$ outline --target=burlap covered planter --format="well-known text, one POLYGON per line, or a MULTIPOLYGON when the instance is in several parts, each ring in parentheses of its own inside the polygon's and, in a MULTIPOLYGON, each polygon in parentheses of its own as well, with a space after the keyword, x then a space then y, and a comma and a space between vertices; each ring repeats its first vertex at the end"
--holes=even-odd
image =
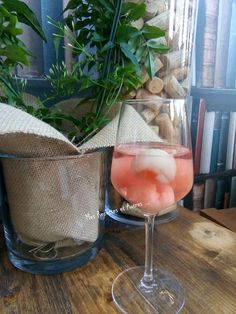
POLYGON ((76 156, 43 158, 11 159, 3 159, 2 162, 11 219, 14 229, 23 242, 28 243, 44 243, 61 241, 65 239, 72 239, 93 242, 97 239, 99 232, 99 213, 102 211, 104 198, 103 194, 104 190, 103 186, 104 178, 104 153, 99 152, 76 156))
POLYGON ((98 247, 96 243, 102 239, 104 219, 104 194, 106 149, 104 149, 96 152, 74 156, 37 158, 2 158, 2 166, 8 203, 8 207, 4 211, 4 221, 6 242, 11 258, 14 254, 14 262, 18 258, 17 267, 24 269, 24 262, 20 266, 20 260, 28 259, 42 263, 39 271, 32 269, 25 269, 37 273, 51 273, 67 270, 76 267, 94 255, 98 247), (60 261, 64 262, 69 259, 76 259, 69 267, 60 266, 60 261), (54 270, 50 271, 43 263, 54 263, 54 270))

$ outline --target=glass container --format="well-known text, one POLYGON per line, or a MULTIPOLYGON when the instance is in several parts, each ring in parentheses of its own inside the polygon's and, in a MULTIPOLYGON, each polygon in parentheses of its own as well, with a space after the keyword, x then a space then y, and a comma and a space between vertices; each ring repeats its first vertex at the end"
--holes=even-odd
POLYGON ((36 274, 53 274, 71 270, 84 264, 96 256, 102 244, 105 217, 104 213, 105 187, 106 150, 97 151, 76 156, 37 158, 13 158, 5 157, 1 159, 4 186, 2 186, 1 197, 2 216, 5 238, 9 259, 14 266, 24 271, 36 274))

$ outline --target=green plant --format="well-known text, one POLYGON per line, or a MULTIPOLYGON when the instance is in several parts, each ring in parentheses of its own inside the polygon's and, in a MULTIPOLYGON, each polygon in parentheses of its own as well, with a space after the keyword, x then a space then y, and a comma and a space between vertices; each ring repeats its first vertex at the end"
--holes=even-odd
POLYGON ((28 25, 45 41, 45 37, 40 25, 34 13, 24 2, 17 0, 1 0, 0 3, 0 92, 1 90, 0 99, 2 101, 6 101, 11 104, 25 105, 22 96, 22 90, 25 86, 25 82, 20 82, 19 86, 15 86, 12 75, 12 71, 17 65, 21 66, 28 65, 28 59, 31 54, 19 37, 23 32, 23 30, 19 23, 20 22, 28 25))
MULTIPOLYGON (((19 84, 18 89, 14 88, 14 83, 11 76, 5 83, 15 105, 38 117, 42 120, 51 124, 61 131, 62 121, 69 120, 74 125, 74 129, 66 136, 73 137, 78 144, 86 140, 101 129, 109 120, 109 111, 116 102, 123 100, 130 91, 137 89, 142 85, 142 72, 144 67, 151 79, 155 73, 155 65, 154 58, 156 53, 160 54, 168 51, 168 47, 160 44, 154 40, 165 35, 164 31, 157 27, 145 25, 140 29, 136 28, 133 23, 143 17, 145 10, 145 3, 139 4, 117 0, 70 0, 65 10, 69 13, 62 24, 49 19, 49 22, 54 25, 57 30, 55 37, 55 47, 59 47, 58 42, 66 37, 70 43, 76 61, 69 71, 64 63, 53 65, 46 77, 51 87, 50 94, 41 98, 40 105, 36 106, 25 105, 21 95, 25 85, 19 84), (93 101, 93 108, 78 119, 59 111, 55 106, 47 107, 49 101, 56 101, 60 96, 69 97, 82 94, 87 96, 77 106, 88 100, 93 101)), ((12 40, 17 42, 24 52, 26 58, 28 51, 18 38, 19 30, 12 40)), ((9 12, 20 20, 19 12, 9 12)), ((30 26, 40 34, 39 30, 35 24, 30 26)), ((25 57, 24 61, 14 60, 13 64, 26 62, 25 57)), ((12 6, 13 0, 4 0, 4 4, 9 1, 12 6)), ((13 8, 8 6, 8 10, 13 8)), ((17 25, 13 23, 14 28, 17 25)))
MULTIPOLYGON (((142 69, 145 68, 151 79, 155 74, 155 69, 154 54, 167 52, 169 48, 153 40, 165 36, 165 32, 159 28, 154 26, 145 25, 140 29, 136 28, 132 23, 144 16, 145 10, 145 3, 138 4, 129 2, 107 0, 92 0, 88 1, 82 0, 70 0, 65 10, 69 12, 68 16, 64 19, 64 24, 52 22, 58 30, 57 38, 61 38, 68 37, 73 53, 77 60, 76 67, 77 76, 80 83, 79 87, 72 82, 71 94, 75 92, 88 94, 88 98, 94 101, 94 110, 86 115, 79 121, 77 126, 80 130, 80 134, 87 139, 90 133, 98 130, 107 123, 109 110, 118 101, 123 100, 126 95, 131 91, 139 88, 142 84, 142 69)), ((64 82, 61 86, 65 85, 65 68, 62 74, 64 82)), ((71 75, 66 78, 71 80, 71 75)))
POLYGON ((39 36, 45 40, 45 37, 40 25, 35 15, 32 11, 24 2, 17 0, 2 0, 0 3, 0 64, 1 70, 12 69, 13 66, 18 65, 28 65, 28 56, 31 55, 29 50, 27 48, 19 38, 19 35, 23 34, 23 29, 19 26, 19 22, 29 25, 39 36))

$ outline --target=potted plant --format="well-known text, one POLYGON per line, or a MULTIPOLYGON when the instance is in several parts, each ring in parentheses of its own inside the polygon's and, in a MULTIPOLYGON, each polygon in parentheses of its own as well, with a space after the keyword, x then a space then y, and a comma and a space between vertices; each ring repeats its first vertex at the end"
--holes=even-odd
MULTIPOLYGON (((51 93, 43 96, 33 103, 26 103, 23 96, 25 82, 16 85, 6 62, 1 62, 2 69, 7 68, 8 74, 6 81, 1 74, 1 80, 3 87, 3 94, 2 99, 6 102, 29 113, 57 129, 62 133, 74 144, 80 147, 99 134, 114 116, 112 109, 116 109, 118 102, 128 98, 150 98, 167 97, 173 93, 179 97, 183 97, 187 94, 181 84, 186 77, 181 56, 175 51, 173 37, 172 42, 173 46, 169 45, 170 40, 166 41, 165 37, 169 36, 166 26, 168 22, 169 7, 165 5, 155 7, 154 13, 150 11, 149 2, 135 1, 129 2, 115 1, 96 1, 70 0, 65 10, 68 14, 63 23, 60 23, 50 20, 57 30, 55 38, 57 42, 66 37, 72 50, 75 61, 69 69, 64 63, 53 64, 46 78, 51 86, 51 93), (70 101, 66 101, 58 106, 58 99, 62 96, 69 99, 74 98, 71 110, 70 101), (157 74, 162 72, 165 82, 157 74), (168 57, 168 52, 173 53, 171 57, 172 63, 168 57), (160 22, 155 19, 163 14, 160 22), (156 22, 149 22, 154 18, 156 22), (171 72, 178 69, 177 73, 171 72)), ((38 256, 58 254, 58 245, 64 247, 65 232, 59 239, 54 231, 52 236, 47 242, 44 237, 41 244, 29 250, 38 256)), ((94 188, 98 205, 94 208, 101 208, 100 203, 104 196, 96 189, 100 184, 99 175, 94 188)), ((23 233, 20 240, 27 245, 31 245, 32 235, 23 233)), ((44 175, 48 174, 53 167, 47 158, 45 167, 39 169, 48 169, 44 175)), ((61 171, 69 164, 64 165, 57 169, 57 182, 60 182, 61 171)), ((103 171, 101 162, 95 161, 92 168, 103 171)), ((35 272, 35 264, 31 270, 18 260, 18 267, 35 272)), ((40 241, 45 233, 40 231, 40 238, 35 236, 35 228, 33 240, 40 241)), ((96 222, 97 222, 96 213, 86 218, 96 222)), ((144 119, 147 119, 151 111, 147 108, 144 112, 144 119)), ((13 64, 26 62, 24 60, 14 60, 13 64)), ((77 265, 79 261, 70 263, 70 267, 77 265)), ((48 265, 47 271, 53 266, 47 261, 48 265)), ((87 174, 88 181, 94 179, 94 175, 89 178, 87 174)), ((88 192, 88 199, 94 198, 88 192)), ((62 151, 58 151, 59 156, 65 153, 62 151)), ((79 167, 83 169, 83 159, 79 167)), ((28 52, 23 48, 26 57, 28 52)), ((83 178, 80 172, 77 177, 83 178)), ((60 163, 57 158, 53 162, 60 163)), ((67 201, 73 199, 72 194, 67 201)), ((84 158, 90 158, 85 153, 84 158)), ((19 169, 19 163, 14 166, 19 169)), ((98 160, 103 160, 100 155, 98 160)), ((17 13, 13 10, 13 16, 17 13)), ((42 186, 41 182, 36 186, 42 186)), ((87 165, 86 170, 91 167, 87 165)), ((69 185, 71 191, 73 186, 69 185)), ((5 0, 4 5, 9 1, 5 0)), ((61 193, 60 198, 65 194, 61 193)), ((53 223, 51 217, 49 221, 53 223)), ((74 218, 74 223, 78 222, 74 218)), ((23 47, 18 40, 19 45, 23 47)))

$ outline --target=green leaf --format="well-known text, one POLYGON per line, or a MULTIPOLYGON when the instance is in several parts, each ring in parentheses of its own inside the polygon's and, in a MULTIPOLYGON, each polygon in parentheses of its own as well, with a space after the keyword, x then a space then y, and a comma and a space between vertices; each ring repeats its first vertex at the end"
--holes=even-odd
POLYGON ((98 33, 94 31, 92 36, 92 40, 96 42, 100 42, 105 40, 107 39, 98 33))
POLYGON ((65 9, 63 10, 65 11, 69 10, 73 10, 77 8, 81 3, 82 5, 82 1, 81 0, 77 1, 79 0, 70 0, 65 9))
POLYGON ((136 55, 137 60, 140 62, 144 56, 146 52, 147 48, 144 46, 140 46, 137 50, 135 55, 136 55))
POLYGON ((138 37, 132 38, 128 41, 128 46, 129 44, 130 50, 134 53, 140 46, 140 40, 139 35, 138 37))
POLYGON ((21 47, 15 44, 11 44, 13 45, 9 45, 2 49, 0 49, 0 54, 6 57, 11 61, 14 62, 18 62, 26 65, 28 64, 27 55, 26 51, 21 47))
POLYGON ((101 50, 102 53, 114 47, 114 43, 110 41, 108 41, 103 47, 101 50))
POLYGON ((129 47, 128 44, 124 43, 120 43, 120 46, 121 50, 126 57, 135 65, 139 67, 138 61, 135 55, 131 52, 129 47))
POLYGON ((160 44, 154 41, 149 41, 146 43, 146 47, 147 46, 153 50, 158 53, 165 53, 169 51, 171 49, 167 46, 162 44, 160 44))
POLYGON ((165 31, 161 30, 159 27, 153 26, 152 26, 145 24, 142 30, 142 32, 145 38, 148 39, 152 39, 159 38, 165 36, 165 31))
POLYGON ((120 25, 117 27, 116 40, 119 43, 123 42, 127 42, 132 38, 134 38, 141 35, 141 32, 134 27, 133 27, 129 25, 120 25))
POLYGON ((92 25, 91 24, 91 19, 88 18, 86 19, 76 21, 75 25, 75 29, 78 30, 86 26, 92 25))
POLYGON ((143 17, 144 14, 146 9, 146 5, 143 3, 139 4, 128 2, 126 3, 124 3, 122 7, 122 14, 127 14, 129 19, 132 21, 138 20, 139 18, 143 17))
POLYGON ((105 9, 111 13, 114 13, 114 10, 112 6, 109 1, 105 0, 96 0, 97 2, 101 4, 104 8, 107 8, 105 9))
POLYGON ((149 51, 147 54, 145 61, 145 66, 150 78, 152 79, 155 75, 156 71, 156 67, 155 65, 154 58, 151 52, 149 51))
POLYGON ((18 0, 2 0, 4 4, 8 11, 12 12, 16 12, 19 21, 30 26, 40 37, 46 41, 46 37, 36 16, 34 13, 25 3, 18 0))

